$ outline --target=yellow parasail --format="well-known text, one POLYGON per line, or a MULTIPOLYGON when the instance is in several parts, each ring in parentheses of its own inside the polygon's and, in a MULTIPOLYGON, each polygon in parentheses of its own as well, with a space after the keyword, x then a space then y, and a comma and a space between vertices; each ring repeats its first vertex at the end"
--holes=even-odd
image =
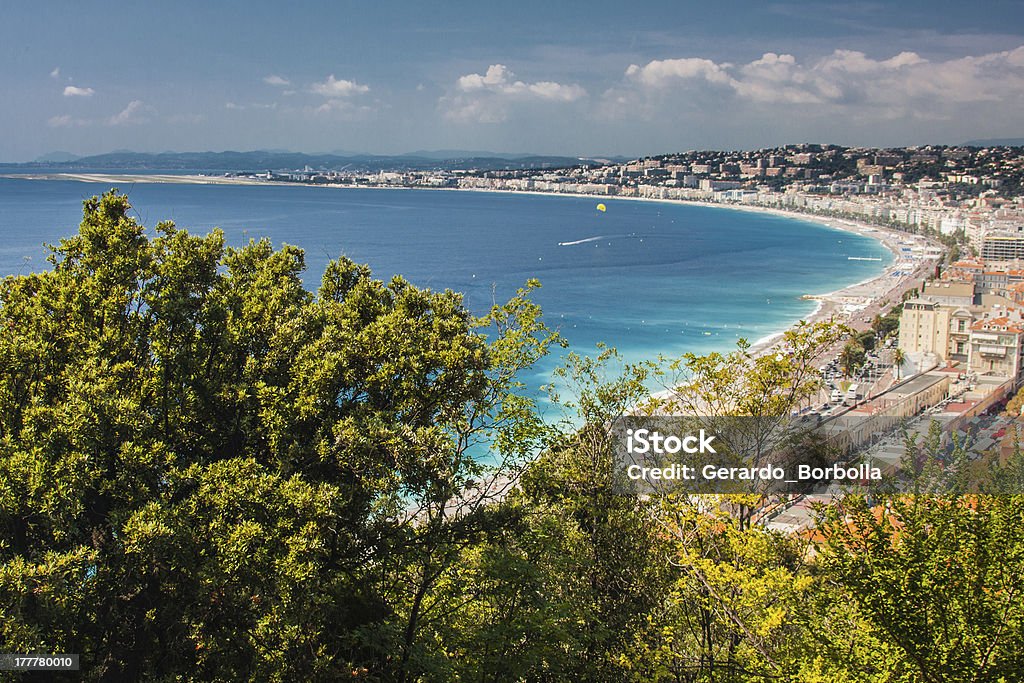
POLYGON ((602 203, 598 203, 600 204, 597 204, 596 208, 598 211, 605 212, 607 209, 606 205, 602 203))

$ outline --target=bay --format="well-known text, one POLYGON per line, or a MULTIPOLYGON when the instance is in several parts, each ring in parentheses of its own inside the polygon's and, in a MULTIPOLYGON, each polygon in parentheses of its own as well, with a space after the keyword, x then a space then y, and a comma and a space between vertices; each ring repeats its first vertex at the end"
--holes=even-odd
MULTIPOLYGON (((893 257, 878 241, 808 221, 774 215, 673 203, 485 192, 328 188, 301 186, 136 183, 118 188, 127 192, 140 221, 149 229, 166 219, 199 234, 219 226, 232 246, 265 236, 276 246, 286 243, 305 248, 307 261, 306 286, 314 290, 328 260, 343 255, 370 266, 378 278, 401 275, 419 287, 463 291, 467 306, 477 314, 510 297, 532 277, 543 284, 535 296, 549 325, 558 329, 578 353, 593 354, 599 341, 615 347, 630 361, 691 352, 728 351, 741 336, 753 341, 780 331, 812 313, 817 304, 800 296, 831 291, 878 275, 893 257), (607 212, 595 210, 598 200, 607 205, 607 212)), ((76 232, 83 199, 110 189, 109 184, 0 178, 0 276, 48 268, 43 242, 53 243, 76 232)), ((524 380, 534 389, 547 381, 561 357, 557 354, 545 360, 524 380)))

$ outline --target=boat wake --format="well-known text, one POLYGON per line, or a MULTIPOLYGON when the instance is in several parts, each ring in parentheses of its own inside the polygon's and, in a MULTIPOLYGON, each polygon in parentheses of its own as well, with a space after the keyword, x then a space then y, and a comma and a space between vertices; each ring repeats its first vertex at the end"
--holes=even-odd
POLYGON ((573 241, 561 242, 558 243, 558 246, 572 246, 596 241, 609 238, 606 236, 595 236, 573 241))
POLYGON ((633 237, 635 237, 635 233, 631 234, 617 235, 606 236, 600 235, 572 241, 558 242, 558 246, 573 246, 597 241, 601 240, 622 239, 633 237))
POLYGON ((882 258, 870 257, 863 257, 849 256, 847 260, 864 261, 882 261, 882 258))

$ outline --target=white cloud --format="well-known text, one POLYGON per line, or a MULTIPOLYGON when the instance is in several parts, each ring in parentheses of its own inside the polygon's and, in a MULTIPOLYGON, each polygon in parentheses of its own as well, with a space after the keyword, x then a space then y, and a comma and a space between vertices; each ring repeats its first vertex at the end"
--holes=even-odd
POLYGON ((501 64, 490 65, 485 74, 470 74, 460 77, 457 82, 457 88, 463 92, 486 91, 503 95, 524 96, 532 96, 542 99, 565 101, 572 101, 585 96, 586 91, 578 85, 564 85, 549 81, 530 83, 514 80, 514 74, 505 66, 501 64))
POLYGON ((69 85, 64 88, 63 93, 64 97, 87 97, 92 96, 95 92, 91 87, 78 87, 69 85))
POLYGON ((505 65, 496 64, 488 67, 486 74, 482 75, 478 74, 470 74, 462 76, 457 80, 457 88, 464 91, 470 91, 494 87, 502 87, 507 84, 511 74, 505 65))
MULTIPOLYGON (((116 114, 105 118, 76 118, 67 114, 54 116, 47 120, 47 126, 58 128, 89 126, 100 124, 111 126, 117 126, 129 124, 140 124, 149 121, 145 114, 154 112, 154 108, 138 100, 132 100, 126 107, 116 114)), ((172 123, 198 123, 205 119, 202 115, 179 115, 170 117, 166 120, 172 123)))
POLYGON ((57 128, 76 127, 88 125, 90 121, 83 119, 75 118, 70 115, 65 114, 65 115, 54 116, 48 119, 47 125, 51 127, 57 128))
POLYGON ((130 124, 136 124, 143 123, 147 120, 143 114, 152 109, 139 100, 132 100, 122 111, 106 120, 109 125, 114 126, 130 124))
POLYGON ((586 95, 585 89, 577 85, 564 85, 556 82, 544 81, 540 81, 532 84, 528 84, 527 88, 530 94, 541 99, 554 101, 571 102, 580 99, 586 95))
POLYGON ((334 98, 326 100, 319 105, 305 107, 304 110, 307 115, 320 116, 329 116, 335 119, 351 121, 365 120, 379 110, 380 102, 369 104, 359 104, 347 99, 334 98))
POLYGON ((54 79, 55 79, 59 78, 60 74, 60 67, 58 66, 53 69, 50 73, 50 77, 54 79))
POLYGON ((332 73, 326 81, 315 83, 310 86, 310 91, 316 94, 331 98, 348 97, 368 92, 370 88, 366 85, 360 84, 354 81, 342 79, 336 79, 332 73))
MULTIPOLYGON (((309 88, 309 92, 326 97, 325 101, 318 105, 305 107, 305 112, 317 115, 323 115, 327 114, 340 115, 345 118, 358 118, 373 110, 373 107, 353 104, 352 99, 371 91, 369 87, 352 80, 338 79, 331 73, 325 81, 312 84, 309 88)), ((284 94, 290 94, 286 90, 284 94)))
POLYGON ((283 87, 291 85, 291 83, 289 80, 278 75, 272 75, 267 76, 263 78, 263 82, 270 85, 274 86, 283 87))
MULTIPOLYGON (((796 105, 841 110, 864 109, 887 115, 932 115, 961 104, 987 102, 1019 103, 1024 96, 1024 49, 1024 45, 1015 50, 932 62, 913 52, 902 52, 885 59, 875 59, 859 51, 837 50, 824 58, 803 63, 791 55, 770 53, 746 64, 735 64, 700 58, 654 60, 642 66, 633 64, 626 70, 623 82, 605 93, 605 104, 610 106, 641 100, 650 108, 653 98, 663 98, 673 94, 703 97, 702 104, 717 97, 720 103, 796 105)), ((619 114, 628 114, 629 107, 617 107, 619 114)))
POLYGON ((239 111, 250 110, 259 110, 276 109, 278 105, 276 102, 270 103, 257 103, 241 104, 231 101, 225 103, 225 108, 229 110, 235 110, 239 111))
POLYGON ((462 76, 457 79, 454 93, 441 98, 440 103, 447 117, 453 120, 466 122, 497 123, 507 119, 510 111, 514 106, 530 102, 547 102, 570 103, 586 97, 587 91, 577 84, 563 84, 551 81, 539 81, 530 83, 515 79, 515 75, 503 64, 492 64, 484 74, 473 73, 462 76))
POLYGON ((627 78, 634 80, 646 86, 657 88, 668 87, 675 81, 691 79, 701 79, 715 83, 728 83, 729 77, 726 70, 730 65, 726 64, 719 65, 709 59, 695 58, 680 58, 682 59, 655 60, 642 67, 634 64, 629 66, 626 72, 627 78))
POLYGON ((355 105, 345 100, 337 99, 330 99, 311 109, 314 113, 323 114, 333 112, 350 112, 354 110, 355 105))

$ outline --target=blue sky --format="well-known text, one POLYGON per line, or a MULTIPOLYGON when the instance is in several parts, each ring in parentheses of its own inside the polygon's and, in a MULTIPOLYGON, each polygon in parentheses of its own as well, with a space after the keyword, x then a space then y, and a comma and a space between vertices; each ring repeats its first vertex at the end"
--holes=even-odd
POLYGON ((1024 137, 1024 2, 573 2, 557 0, 512 2, 194 2, 138 3, 50 2, 44 5, 6 0, 0 25, 0 130, 0 161, 28 160, 57 149, 83 155, 125 148, 141 151, 251 149, 399 153, 422 149, 463 149, 583 155, 637 155, 697 148, 747 148, 806 141, 872 145, 947 143, 989 137, 1024 137))

